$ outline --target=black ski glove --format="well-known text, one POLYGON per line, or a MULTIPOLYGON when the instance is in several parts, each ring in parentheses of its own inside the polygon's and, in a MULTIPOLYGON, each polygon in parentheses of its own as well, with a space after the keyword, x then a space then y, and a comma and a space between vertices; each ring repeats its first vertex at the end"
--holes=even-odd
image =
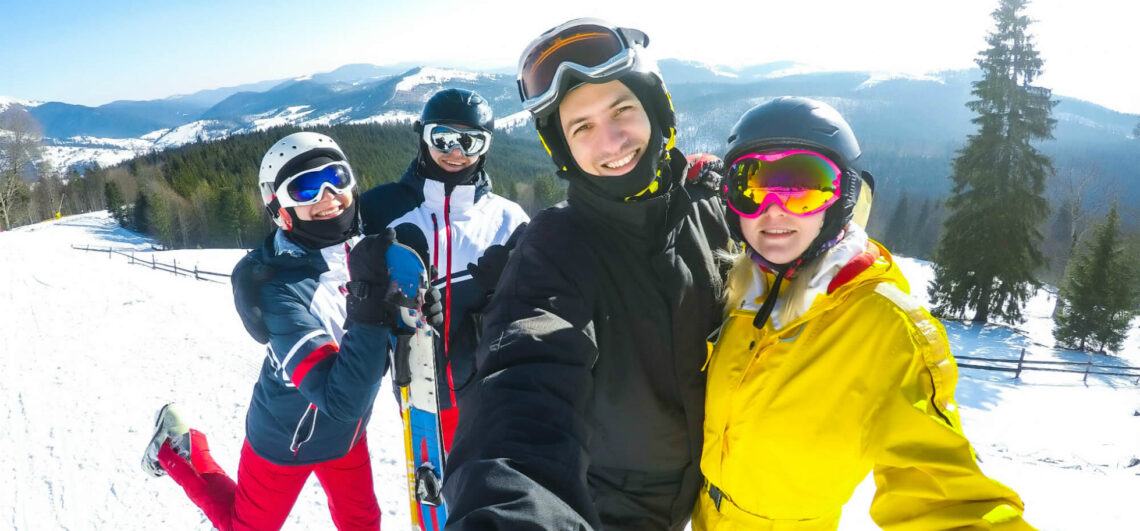
POLYGON ((511 251, 515 248, 519 239, 527 226, 525 222, 519 225, 504 244, 491 246, 486 249, 476 264, 468 264, 468 270, 474 279, 489 297, 494 291, 505 267, 511 251))
POLYGON ((432 285, 427 290, 424 296, 422 310, 428 323, 437 328, 444 324, 444 313, 442 303, 442 296, 438 288, 432 285))
POLYGON ((687 159, 689 166, 686 173, 686 179, 687 183, 705 186, 715 191, 719 191, 719 187, 724 170, 724 161, 717 156, 705 153, 699 153, 688 156, 687 159))
POLYGON ((387 250, 396 241, 395 230, 387 229, 381 233, 364 237, 350 251, 348 261, 350 280, 347 284, 347 317, 352 322, 365 323, 393 327, 398 323, 398 308, 386 300, 390 281, 386 257, 387 250))
POLYGON ((260 249, 255 249, 248 252, 235 266, 231 274, 231 282, 235 307, 244 327, 253 339, 263 345, 269 342, 269 332, 264 323, 259 294, 261 286, 273 276, 274 272, 273 268, 263 262, 260 249))

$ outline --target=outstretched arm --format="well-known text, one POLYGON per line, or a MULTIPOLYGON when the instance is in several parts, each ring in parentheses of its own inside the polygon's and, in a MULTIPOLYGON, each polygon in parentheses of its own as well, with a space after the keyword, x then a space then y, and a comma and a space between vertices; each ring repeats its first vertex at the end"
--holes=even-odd
POLYGON ((588 418, 593 385, 591 369, 598 355, 592 327, 592 295, 535 245, 527 245, 528 238, 543 239, 528 232, 510 258, 486 314, 485 331, 475 358, 479 369, 473 383, 459 396, 460 420, 445 474, 444 496, 449 505, 448 529, 597 529, 600 524, 588 492, 585 475, 590 464, 587 449, 590 433, 588 418))
POLYGON ((886 347, 914 353, 898 384, 893 386, 873 414, 867 439, 873 446, 877 492, 871 507, 871 518, 885 530, 969 529, 1033 530, 1022 516, 1024 508, 1019 496, 1011 489, 985 476, 980 469, 973 449, 963 433, 957 406, 953 395, 958 375, 943 329, 925 310, 911 308, 910 315, 919 325, 905 344, 886 347))

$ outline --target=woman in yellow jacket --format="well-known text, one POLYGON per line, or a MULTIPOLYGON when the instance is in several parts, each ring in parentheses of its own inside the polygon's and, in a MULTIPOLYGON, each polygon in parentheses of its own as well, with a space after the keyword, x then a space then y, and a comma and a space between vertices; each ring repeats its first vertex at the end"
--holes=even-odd
POLYGON ((868 471, 874 470, 877 489, 870 511, 875 523, 887 530, 993 529, 1034 529, 1022 519, 1023 504, 1014 491, 982 474, 962 427, 954 398, 957 370, 942 326, 910 297, 908 284, 885 248, 870 240, 853 216, 870 193, 871 174, 859 171, 859 146, 847 123, 830 105, 803 98, 781 98, 751 109, 739 120, 730 136, 725 187, 731 226, 746 244, 726 282, 726 319, 710 351, 702 468, 707 483, 694 511, 693 529, 837 530, 841 509, 868 471))

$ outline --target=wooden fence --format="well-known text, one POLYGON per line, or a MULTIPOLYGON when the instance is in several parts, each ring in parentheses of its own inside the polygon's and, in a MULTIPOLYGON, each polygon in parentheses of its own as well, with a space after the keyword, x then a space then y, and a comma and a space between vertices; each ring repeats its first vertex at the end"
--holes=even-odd
POLYGON ((972 363, 958 363, 958 367, 1008 372, 1014 372, 1013 379, 1018 379, 1023 371, 1039 371, 1072 373, 1083 374, 1083 381, 1087 384, 1088 375, 1103 375, 1135 378, 1135 383, 1140 384, 1140 367, 1105 365, 1094 364, 1091 360, 1084 362, 1048 361, 1025 360, 1026 349, 1022 348, 1018 359, 1000 359, 964 356, 955 356, 956 360, 971 362, 981 362, 993 365, 983 365, 972 363))
POLYGON ((118 250, 108 247, 104 249, 88 245, 82 246, 77 246, 73 244, 72 249, 108 253, 109 259, 114 255, 119 255, 128 258, 131 264, 135 264, 143 266, 148 266, 153 270, 158 270, 172 273, 179 276, 191 276, 198 280, 219 283, 225 283, 208 277, 230 277, 229 274, 200 270, 195 263, 194 268, 179 267, 175 258, 170 265, 157 261, 152 253, 149 261, 144 259, 135 257, 135 252, 118 250))

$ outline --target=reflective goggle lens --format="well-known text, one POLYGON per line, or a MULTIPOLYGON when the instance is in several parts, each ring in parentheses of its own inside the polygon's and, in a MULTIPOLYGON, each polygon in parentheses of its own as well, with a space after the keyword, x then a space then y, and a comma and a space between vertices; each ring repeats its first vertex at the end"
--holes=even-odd
POLYGON ((435 124, 427 124, 424 129, 424 142, 440 152, 448 153, 457 148, 467 157, 483 155, 489 148, 491 134, 481 130, 471 130, 461 129, 435 124))
POLYGON ((747 154, 734 161, 729 170, 725 191, 728 205, 741 216, 752 217, 759 215, 769 203, 778 202, 789 213, 801 216, 814 214, 827 208, 837 200, 841 178, 841 171, 835 163, 819 153, 803 150, 793 150, 776 153, 760 154, 747 154))
POLYGON ((586 68, 592 68, 602 65, 622 52, 626 47, 620 36, 612 29, 602 26, 585 24, 569 27, 534 46, 521 64, 520 73, 520 87, 524 100, 533 98, 550 90, 559 66, 565 63, 574 63, 586 68))
POLYGON ((351 172, 343 163, 332 163, 322 167, 300 173, 286 180, 285 184, 287 196, 294 201, 302 203, 311 202, 318 199, 322 189, 326 184, 330 186, 338 193, 342 193, 354 183, 351 172))

